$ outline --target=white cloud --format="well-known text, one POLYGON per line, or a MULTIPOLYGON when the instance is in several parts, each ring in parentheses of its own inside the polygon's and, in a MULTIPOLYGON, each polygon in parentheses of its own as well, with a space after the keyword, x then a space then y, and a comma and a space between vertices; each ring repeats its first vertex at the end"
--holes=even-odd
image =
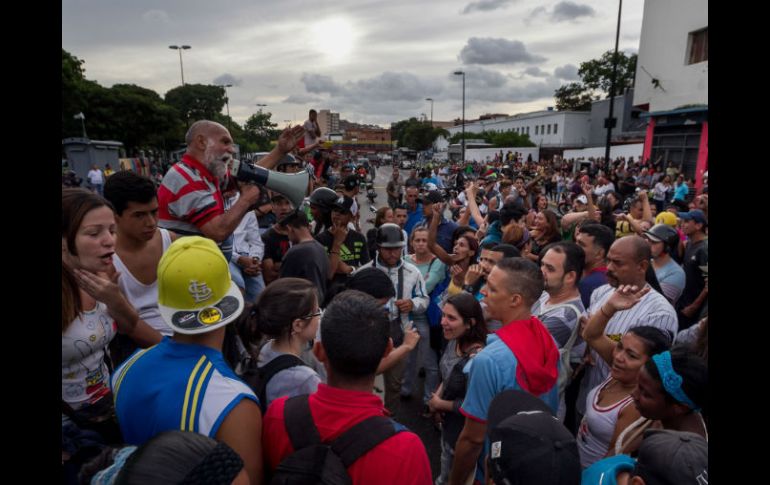
POLYGON ((147 23, 154 24, 169 24, 169 16, 165 11, 161 10, 150 10, 142 14, 142 20, 147 23))
POLYGON ((241 86, 242 81, 234 76, 228 73, 224 73, 213 80, 213 84, 218 85, 225 85, 230 84, 233 86, 241 86))
POLYGON ((461 13, 466 15, 475 11, 490 11, 502 8, 506 8, 509 7, 513 0, 480 0, 478 1, 469 3, 463 10, 461 13))
POLYGON ((552 75, 551 74, 542 70, 539 67, 533 66, 526 69, 525 69, 524 73, 530 76, 535 77, 549 77, 552 75))
POLYGON ((321 98, 313 96, 305 95, 301 94, 297 95, 291 95, 284 99, 281 103, 296 104, 300 104, 317 103, 322 101, 321 98))
POLYGON ((525 46, 521 41, 498 38, 483 38, 471 37, 463 48, 459 57, 466 64, 500 64, 533 63, 542 62, 546 60, 544 57, 534 55, 528 52, 525 46))
POLYGON ((554 72, 555 77, 565 80, 569 80, 571 81, 580 79, 578 72, 578 68, 572 64, 568 64, 563 66, 556 68, 554 72))
POLYGON ((559 22, 574 20, 580 17, 593 17, 596 13, 594 9, 587 5, 581 5, 567 1, 563 1, 555 5, 551 17, 552 21, 559 22))

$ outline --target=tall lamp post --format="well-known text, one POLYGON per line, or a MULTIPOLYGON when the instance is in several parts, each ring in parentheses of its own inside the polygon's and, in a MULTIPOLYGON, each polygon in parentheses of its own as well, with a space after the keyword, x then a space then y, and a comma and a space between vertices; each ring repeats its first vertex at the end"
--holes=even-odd
POLYGON ((431 126, 433 129, 433 106, 434 100, 431 98, 425 98, 426 101, 430 101, 431 105, 431 117, 430 115, 431 122, 431 126))
POLYGON ((462 161, 461 163, 465 164, 465 71, 455 71, 453 75, 462 75, 463 80, 462 103, 462 139, 461 143, 462 151, 462 161))
POLYGON ((218 85, 218 86, 223 88, 225 92, 225 99, 227 112, 228 122, 228 130, 231 130, 231 124, 229 110, 229 99, 226 88, 231 87, 232 87, 232 84, 226 84, 224 85, 218 85))
POLYGON ((265 107, 269 105, 265 104, 258 103, 255 105, 259 107, 259 113, 262 113, 262 107, 265 107))
POLYGON ((178 46, 176 45, 172 45, 168 48, 179 51, 180 65, 182 84, 183 87, 185 85, 184 78, 183 64, 182 57, 182 51, 184 50, 191 49, 191 46, 187 45, 178 46))
POLYGON ((620 25, 621 18, 622 0, 619 0, 619 5, 617 26, 616 33, 616 39, 614 55, 610 90, 609 97, 610 101, 609 110, 609 116, 607 122, 607 135, 605 151, 605 164, 608 168, 610 161, 611 135, 613 123, 614 99, 616 87, 617 66, 618 60, 618 49, 620 25))

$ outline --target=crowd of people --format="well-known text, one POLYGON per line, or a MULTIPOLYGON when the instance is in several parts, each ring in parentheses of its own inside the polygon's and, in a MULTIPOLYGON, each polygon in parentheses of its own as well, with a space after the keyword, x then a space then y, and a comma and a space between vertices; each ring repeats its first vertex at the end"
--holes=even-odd
POLYGON ((502 153, 488 162, 429 164, 404 176, 397 166, 388 167, 387 197, 364 235, 359 186, 375 167, 360 169, 335 153, 322 150, 314 111, 303 126, 285 128, 272 152, 251 164, 281 173, 309 172, 305 203, 295 206, 291 195, 239 180, 233 174, 234 142, 225 126, 202 119, 187 131, 185 156, 167 170, 160 184, 127 170, 90 182, 91 189, 62 186, 62 455, 64 483, 299 483, 301 475, 328 484, 342 477, 353 483, 490 484, 708 483, 708 180, 699 192, 676 168, 658 161, 597 160, 580 173, 562 159, 536 161, 502 153), (436 436, 418 436, 400 423, 409 411, 403 401, 421 399, 421 416, 441 430, 436 436), (440 439, 440 465, 432 469, 424 441, 440 439), (383 399, 373 392, 378 375, 383 378, 383 399), (564 214, 554 208, 566 201, 564 214))

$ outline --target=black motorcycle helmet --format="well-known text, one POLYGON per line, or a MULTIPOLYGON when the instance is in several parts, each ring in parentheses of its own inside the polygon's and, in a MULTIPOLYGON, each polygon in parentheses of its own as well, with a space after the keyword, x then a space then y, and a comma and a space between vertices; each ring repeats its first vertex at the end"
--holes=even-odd
POLYGON ((309 199, 310 204, 318 206, 324 211, 331 211, 339 196, 337 194, 334 190, 326 187, 320 187, 313 191, 310 196, 309 199))
POLYGON ((387 223, 382 225, 377 229, 376 242, 378 248, 398 248, 403 247, 406 243, 401 228, 397 224, 391 223, 387 223))
POLYGON ((678 232, 672 227, 666 224, 656 224, 647 231, 645 231, 645 235, 652 240, 656 242, 664 242, 666 252, 670 254, 676 251, 680 240, 678 232))

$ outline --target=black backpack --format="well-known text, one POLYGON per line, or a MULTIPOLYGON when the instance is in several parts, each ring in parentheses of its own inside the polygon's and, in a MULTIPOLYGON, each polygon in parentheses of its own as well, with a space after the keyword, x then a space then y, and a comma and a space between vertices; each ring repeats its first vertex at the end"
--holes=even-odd
POLYGON ((406 428, 384 416, 373 416, 354 425, 333 441, 326 443, 322 442, 317 428, 311 415, 307 394, 286 399, 284 411, 284 421, 288 436, 295 451, 284 459, 272 474, 271 485, 349 485, 353 483, 346 469, 357 460, 383 441, 406 428))
POLYGON ((241 379, 248 384, 258 397, 263 416, 267 408, 266 388, 268 383, 275 375, 281 371, 292 367, 301 366, 308 366, 305 362, 297 356, 290 354, 283 354, 273 359, 266 365, 261 367, 257 367, 255 362, 244 370, 241 379))

